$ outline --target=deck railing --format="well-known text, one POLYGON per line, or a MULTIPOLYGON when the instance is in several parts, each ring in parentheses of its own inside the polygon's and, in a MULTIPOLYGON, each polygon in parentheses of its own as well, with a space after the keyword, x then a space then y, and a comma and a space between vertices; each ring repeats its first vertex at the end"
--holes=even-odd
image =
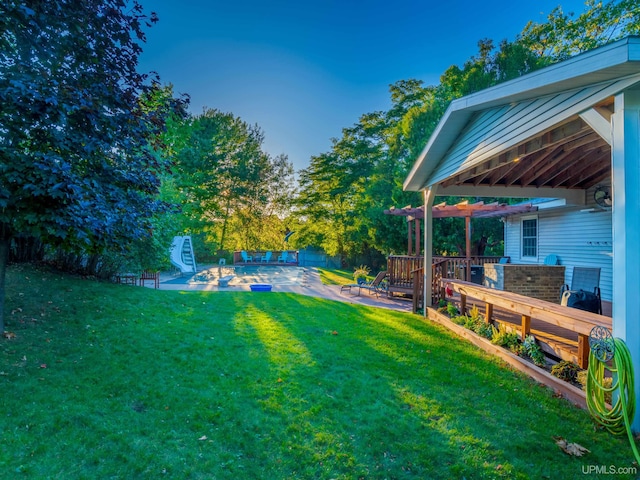
POLYGON ((464 257, 456 257, 434 256, 433 259, 433 264, 442 263, 444 271, 443 272, 443 278, 448 278, 471 281, 472 266, 482 266, 486 263, 499 263, 501 259, 506 257, 492 256, 476 256, 468 259, 464 257))
MULTIPOLYGON (((414 304, 414 312, 423 307, 423 256, 389 255, 387 269, 389 273, 389 293, 401 293, 413 296, 414 304)), ((454 257, 434 256, 432 260, 432 304, 436 304, 440 299, 444 299, 444 289, 440 280, 444 278, 471 281, 471 266, 482 265, 486 263, 498 263, 502 257, 490 256, 478 256, 467 259, 463 257, 454 257)))
POLYGON ((410 294, 413 292, 414 278, 414 271, 423 267, 423 256, 388 256, 387 270, 389 274, 389 293, 401 293, 410 294))
POLYGON ((520 333, 522 340, 531 333, 531 324, 533 319, 574 332, 578 335, 577 348, 577 363, 582 368, 587 368, 589 353, 589 336, 593 327, 612 328, 611 318, 582 310, 545 301, 510 292, 495 289, 457 280, 447 282, 452 291, 460 294, 460 310, 465 312, 469 298, 473 298, 484 303, 485 321, 492 324, 494 320, 494 307, 498 307, 521 317, 520 333))

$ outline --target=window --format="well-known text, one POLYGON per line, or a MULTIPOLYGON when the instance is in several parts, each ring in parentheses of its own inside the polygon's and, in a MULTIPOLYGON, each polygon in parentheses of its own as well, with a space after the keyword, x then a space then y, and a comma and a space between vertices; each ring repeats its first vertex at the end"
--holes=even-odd
POLYGON ((538 237, 537 230, 537 217, 531 218, 522 218, 522 257, 537 257, 537 241, 538 237))

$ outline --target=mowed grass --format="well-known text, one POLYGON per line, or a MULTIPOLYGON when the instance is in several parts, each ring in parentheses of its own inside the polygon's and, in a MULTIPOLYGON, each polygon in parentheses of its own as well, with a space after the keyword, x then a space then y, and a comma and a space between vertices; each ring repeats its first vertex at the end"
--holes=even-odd
POLYGON ((17 336, 0 340, 1 426, 0 470, 2 478, 103 479, 161 478, 184 479, 478 479, 483 478, 560 479, 584 478, 590 466, 630 467, 633 457, 626 440, 595 429, 589 415, 442 329, 413 315, 277 292, 178 292, 100 283, 22 267, 12 267, 8 276, 7 329, 17 336), (590 449, 582 458, 568 456, 555 444, 555 435, 590 449))
POLYGON ((354 277, 354 272, 353 271, 338 269, 334 269, 318 268, 318 270, 322 283, 326 285, 341 285, 350 284, 355 282, 354 277))

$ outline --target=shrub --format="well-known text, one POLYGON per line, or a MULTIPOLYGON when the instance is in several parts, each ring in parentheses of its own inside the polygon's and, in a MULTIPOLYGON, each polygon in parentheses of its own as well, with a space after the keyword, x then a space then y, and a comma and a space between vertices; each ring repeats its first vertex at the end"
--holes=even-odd
POLYGON ((451 303, 450 302, 447 306, 447 312, 450 317, 454 317, 458 315, 460 313, 457 307, 451 303))
POLYGON ((508 349, 514 354, 520 356, 524 356, 525 352, 522 344, 518 342, 512 345, 509 345, 508 349))
POLYGON ((476 328, 474 328, 474 331, 479 335, 490 340, 491 340, 493 333, 493 326, 489 323, 483 321, 476 324, 476 328))
POLYGON ((522 345, 524 353, 531 359, 536 366, 544 366, 546 363, 545 355, 540 347, 537 343, 533 335, 528 335, 524 340, 522 345))
POLYGON ((492 343, 499 346, 506 348, 512 351, 517 354, 513 349, 519 346, 518 336, 516 332, 509 332, 504 324, 500 323, 498 329, 492 326, 492 343))
POLYGON ((470 311, 468 316, 458 317, 455 322, 459 324, 464 325, 467 329, 471 330, 481 336, 486 338, 491 339, 493 332, 492 326, 486 322, 484 318, 480 313, 476 305, 470 311))
POLYGON ((459 325, 465 326, 469 320, 467 316, 465 315, 454 315, 449 319, 453 322, 459 325))
POLYGON ((578 365, 574 363, 569 361, 563 360, 552 367, 551 374, 560 379, 569 382, 577 382, 578 376, 580 369, 578 365))
POLYGON ((437 306, 437 311, 440 313, 447 313, 448 309, 448 304, 446 300, 442 299, 440 299, 437 306))

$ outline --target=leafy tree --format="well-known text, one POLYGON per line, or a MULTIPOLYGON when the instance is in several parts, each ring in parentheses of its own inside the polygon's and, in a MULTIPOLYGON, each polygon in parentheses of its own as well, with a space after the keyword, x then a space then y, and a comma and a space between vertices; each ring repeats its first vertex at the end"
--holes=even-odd
POLYGON ((527 49, 546 59, 551 63, 563 60, 582 52, 593 49, 629 35, 636 35, 640 33, 640 7, 637 0, 611 0, 604 2, 600 0, 587 0, 585 4, 586 8, 584 12, 577 16, 573 12, 565 13, 559 5, 547 16, 547 22, 541 23, 529 22, 519 36, 518 43, 522 45, 527 49))
POLYGON ((82 2, 6 0, 0 3, 0 180, 0 330, 4 330, 3 311, 6 258, 12 239, 19 235, 34 236, 45 243, 91 254, 115 244, 125 248, 132 240, 149 236, 151 216, 162 207, 156 197, 159 185, 158 175, 167 167, 151 150, 157 146, 167 113, 182 109, 184 100, 150 101, 157 86, 152 79, 136 70, 145 28, 157 21, 155 14, 145 15, 138 1, 106 0, 87 0, 82 2))
POLYGON ((207 109, 200 115, 191 118, 176 127, 170 134, 174 139, 176 170, 172 180, 180 193, 183 210, 191 234, 206 235, 206 242, 212 250, 269 248, 276 249, 281 248, 283 233, 282 219, 287 215, 292 190, 293 168, 285 155, 272 157, 262 151, 263 133, 257 126, 252 126, 229 113, 223 113, 214 109, 207 109))

